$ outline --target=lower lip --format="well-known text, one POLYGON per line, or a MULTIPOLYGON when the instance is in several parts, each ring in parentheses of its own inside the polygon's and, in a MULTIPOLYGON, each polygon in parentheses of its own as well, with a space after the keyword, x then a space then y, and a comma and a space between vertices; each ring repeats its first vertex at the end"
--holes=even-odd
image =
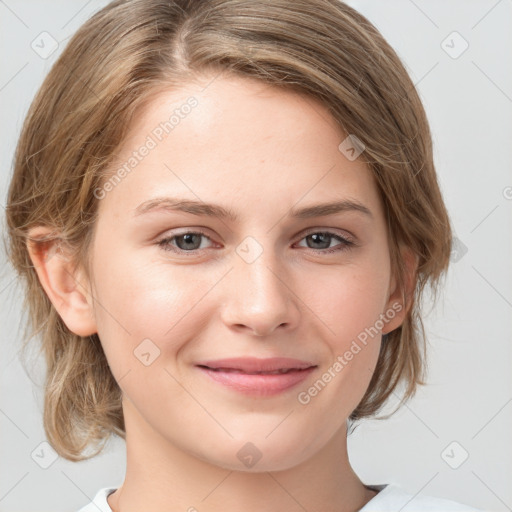
POLYGON ((203 367, 197 367, 206 374, 213 380, 244 394, 259 396, 272 396, 285 391, 297 385, 302 382, 314 371, 315 367, 311 367, 303 370, 293 370, 287 373, 281 374, 250 374, 222 371, 218 371, 203 367))

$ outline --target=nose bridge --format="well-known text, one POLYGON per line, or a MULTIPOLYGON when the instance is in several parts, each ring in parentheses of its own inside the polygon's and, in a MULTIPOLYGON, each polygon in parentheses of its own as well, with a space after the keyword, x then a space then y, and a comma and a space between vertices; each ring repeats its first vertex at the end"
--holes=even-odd
POLYGON ((243 290, 244 282, 248 293, 253 301, 263 301, 259 307, 268 307, 269 302, 278 298, 285 299, 287 294, 283 288, 284 286, 277 275, 281 266, 278 258, 272 246, 271 237, 268 237, 264 240, 261 236, 257 239, 252 236, 247 236, 239 245, 236 249, 237 257, 235 260, 235 270, 243 290))
POLYGON ((260 335, 268 333, 282 324, 290 324, 296 321, 297 314, 290 285, 286 283, 286 274, 283 270, 279 256, 275 251, 271 237, 258 237, 248 236, 235 248, 234 267, 230 277, 230 286, 231 290, 229 304, 225 314, 225 319, 228 323, 244 325, 250 328, 260 335))

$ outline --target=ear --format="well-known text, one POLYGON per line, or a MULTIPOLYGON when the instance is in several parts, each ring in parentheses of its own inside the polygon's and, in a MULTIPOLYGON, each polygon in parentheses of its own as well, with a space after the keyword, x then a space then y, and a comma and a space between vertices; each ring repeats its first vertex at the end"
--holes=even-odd
POLYGON ((403 268, 403 286, 400 285, 398 280, 394 274, 391 280, 389 297, 386 306, 385 312, 389 312, 389 314, 385 314, 389 320, 382 329, 382 333, 386 334, 398 328, 404 321, 412 305, 412 300, 414 291, 416 284, 416 275, 419 259, 410 247, 400 247, 401 261, 403 268))
POLYGON ((83 271, 75 269, 69 252, 60 238, 50 238, 56 231, 45 227, 36 227, 28 231, 27 249, 38 276, 39 280, 47 295, 68 329, 79 336, 89 336, 97 332, 89 281, 87 280, 83 271), (38 239, 49 239, 46 242, 33 243, 38 239))

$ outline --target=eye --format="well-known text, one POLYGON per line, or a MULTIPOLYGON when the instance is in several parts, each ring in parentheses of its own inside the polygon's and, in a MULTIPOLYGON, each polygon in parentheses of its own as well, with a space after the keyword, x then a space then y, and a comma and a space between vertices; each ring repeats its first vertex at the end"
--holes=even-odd
POLYGON ((311 232, 305 236, 302 240, 310 241, 313 247, 307 242, 307 247, 315 251, 318 251, 322 253, 331 253, 341 251, 356 245, 353 241, 332 232, 326 231, 318 231, 316 232, 311 232), (331 242, 337 239, 340 243, 333 247, 331 247, 331 242))
POLYGON ((201 242, 201 238, 202 238, 212 241, 203 232, 197 231, 199 232, 186 232, 163 239, 156 243, 164 250, 181 253, 188 252, 193 252, 205 248, 201 242))

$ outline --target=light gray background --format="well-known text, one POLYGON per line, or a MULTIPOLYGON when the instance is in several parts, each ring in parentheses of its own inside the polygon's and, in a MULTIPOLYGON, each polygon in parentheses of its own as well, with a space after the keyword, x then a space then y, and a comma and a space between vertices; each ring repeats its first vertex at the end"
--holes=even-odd
MULTIPOLYGON (((430 119, 434 140, 436 163, 444 196, 460 243, 453 260, 441 301, 426 320, 430 352, 429 385, 389 420, 363 422, 349 438, 349 451, 354 468, 366 484, 397 482, 411 492, 449 498, 491 511, 512 511, 512 450, 510 439, 512 420, 511 324, 512 302, 511 249, 512 219, 512 0, 457 0, 353 0, 349 2, 377 26, 399 54, 416 83, 430 119), (470 47, 458 56, 466 40, 470 47)), ((38 446, 45 440, 42 424, 42 364, 35 362, 29 377, 18 362, 22 316, 21 293, 2 252, 0 286, 1 349, 0 370, 0 512, 76 510, 90 501, 100 487, 121 485, 125 467, 124 441, 114 440, 104 454, 90 461, 74 463, 59 458, 45 470, 35 461, 51 463, 51 449, 38 446)), ((108 2, 77 0, 0 0, 0 101, 2 116, 0 143, 2 223, 13 152, 24 115, 38 87, 68 39, 88 17, 108 2), (30 47, 44 30, 60 43, 58 50, 44 60, 30 47)), ((392 397, 388 411, 397 403, 398 397, 392 397)))

